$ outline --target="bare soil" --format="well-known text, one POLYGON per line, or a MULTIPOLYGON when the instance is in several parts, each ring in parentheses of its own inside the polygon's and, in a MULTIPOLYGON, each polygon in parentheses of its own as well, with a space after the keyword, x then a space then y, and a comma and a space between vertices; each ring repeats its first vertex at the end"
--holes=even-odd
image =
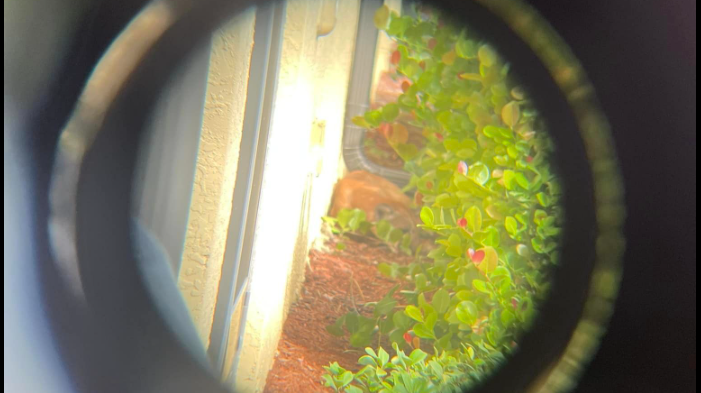
POLYGON ((332 391, 323 386, 321 376, 324 372, 323 366, 335 361, 345 368, 354 371, 361 369, 356 360, 365 352, 361 349, 351 347, 347 337, 336 337, 328 333, 324 328, 346 313, 355 310, 366 315, 369 311, 363 308, 364 303, 380 300, 397 282, 381 275, 376 266, 382 262, 410 263, 412 258, 406 255, 392 252, 389 248, 374 241, 356 241, 344 238, 345 250, 335 252, 336 238, 327 243, 328 251, 312 250, 300 298, 292 307, 284 324, 281 338, 279 342, 275 361, 266 381, 265 393, 311 393, 332 391))

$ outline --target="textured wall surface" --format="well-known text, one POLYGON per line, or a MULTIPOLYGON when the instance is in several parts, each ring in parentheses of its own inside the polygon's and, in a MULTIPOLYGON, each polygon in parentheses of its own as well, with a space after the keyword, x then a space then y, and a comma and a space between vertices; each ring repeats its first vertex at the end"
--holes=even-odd
POLYGON ((287 3, 279 76, 269 140, 252 259, 250 296, 241 357, 238 363, 236 389, 242 392, 259 392, 263 390, 266 378, 272 364, 286 314, 302 283, 309 247, 320 231, 321 217, 327 213, 333 187, 343 169, 340 160, 344 112, 356 33, 359 1, 292 0, 287 3))
POLYGON ((177 276, 180 270, 190 207, 196 163, 202 124, 203 109, 211 47, 203 44, 177 72, 160 98, 155 109, 148 132, 140 149, 140 159, 137 165, 135 202, 138 218, 165 247, 173 272, 177 276))
POLYGON ((213 38, 202 128, 182 263, 178 281, 202 340, 208 346, 230 218, 240 143, 253 39, 255 15, 252 10, 237 17, 215 34, 213 38))

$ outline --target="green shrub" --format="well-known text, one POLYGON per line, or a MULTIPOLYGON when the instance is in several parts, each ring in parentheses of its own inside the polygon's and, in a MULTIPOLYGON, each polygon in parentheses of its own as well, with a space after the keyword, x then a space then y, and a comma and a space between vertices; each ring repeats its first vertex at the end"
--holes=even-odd
MULTIPOLYGON (((423 205, 420 215, 423 229, 436 235, 437 248, 407 267, 385 262, 378 267, 382 273, 409 282, 414 290, 402 291, 405 302, 399 305, 391 296, 396 289, 375 305, 372 319, 352 313, 342 317, 328 331, 338 335, 350 333, 352 345, 362 347, 373 341, 374 334, 386 335, 397 348, 409 349, 413 345, 404 338, 408 332, 420 339, 421 345, 433 348, 433 353, 403 372, 412 373, 412 380, 424 378, 423 386, 432 385, 432 377, 422 372, 443 355, 458 360, 466 372, 486 372, 514 347, 519 336, 532 321, 536 305, 547 293, 550 267, 557 262, 562 213, 559 205, 560 188, 549 162, 552 146, 542 123, 524 91, 509 76, 509 68, 496 51, 465 28, 457 28, 435 12, 420 12, 418 18, 397 15, 382 7, 375 16, 376 25, 397 42, 398 48, 391 58, 398 71, 412 81, 396 102, 368 112, 353 120, 358 126, 388 129, 389 142, 405 162, 405 169, 413 176, 405 191, 414 191, 423 205), (392 138, 392 130, 405 128, 395 121, 401 112, 410 116, 412 125, 421 128, 426 141, 422 148, 403 142, 404 138, 392 138), (478 358, 466 354, 466 348, 484 355, 478 358)), ((372 391, 368 381, 376 379, 356 374, 353 378, 364 391, 372 391)), ((404 391, 394 387, 388 391, 404 391)))
POLYGON ((336 391, 350 393, 373 392, 420 393, 456 393, 482 378, 481 361, 471 347, 466 347, 461 351, 450 353, 444 352, 434 357, 419 349, 415 349, 408 355, 394 343, 395 356, 391 357, 382 347, 376 352, 371 348, 365 348, 367 355, 362 356, 358 363, 364 366, 356 374, 341 367, 335 362, 325 368, 327 372, 323 377, 325 385, 332 388, 336 391))
MULTIPOLYGON (((401 251, 409 255, 412 253, 411 244, 411 235, 408 233, 404 233, 401 229, 393 227, 387 220, 380 220, 376 222, 370 222, 366 221, 366 214, 363 210, 357 209, 341 209, 335 218, 326 216, 321 218, 329 225, 330 231, 342 238, 348 234, 372 235, 386 244, 396 251, 401 251)), ((345 247, 345 243, 339 242, 335 246, 342 251, 345 247)))

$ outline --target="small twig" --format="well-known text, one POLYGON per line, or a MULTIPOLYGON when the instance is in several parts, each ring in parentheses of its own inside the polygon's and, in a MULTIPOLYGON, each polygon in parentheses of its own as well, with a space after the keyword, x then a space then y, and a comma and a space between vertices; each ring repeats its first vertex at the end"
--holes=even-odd
POLYGON ((364 294, 361 288, 355 279, 354 279, 352 274, 351 273, 351 278, 352 280, 356 285, 363 300, 364 300, 364 294))
POLYGON ((349 292, 351 300, 351 304, 353 308, 357 314, 360 314, 355 304, 353 293, 353 285, 352 285, 354 280, 352 270, 351 273, 351 280, 349 283, 349 292))

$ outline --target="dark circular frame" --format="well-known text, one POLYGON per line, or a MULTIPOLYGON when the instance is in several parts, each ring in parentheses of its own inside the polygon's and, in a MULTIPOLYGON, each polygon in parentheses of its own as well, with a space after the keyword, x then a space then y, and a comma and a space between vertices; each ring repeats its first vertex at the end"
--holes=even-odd
MULTIPOLYGON (((65 282, 89 316, 84 321, 102 341, 93 350, 94 365, 102 391, 226 391, 217 380, 191 358, 161 318, 138 271, 130 231, 131 196, 138 143, 155 102, 176 66, 216 28, 236 13, 264 1, 244 0, 167 0, 149 5, 118 38, 95 70, 60 140, 52 187, 52 225, 69 234, 53 241, 57 262, 65 282)), ((578 63, 553 31, 531 8, 516 0, 478 1, 440 0, 433 2, 487 37, 512 65, 512 71, 527 90, 546 122, 556 148, 553 166, 558 168, 564 191, 562 203, 566 216, 559 266, 555 269, 551 295, 542 306, 537 320, 505 364, 472 392, 561 391, 570 388, 591 357, 609 319, 620 278, 620 259, 623 249, 621 230, 623 223, 622 185, 605 117, 600 112, 594 93, 578 63)))

